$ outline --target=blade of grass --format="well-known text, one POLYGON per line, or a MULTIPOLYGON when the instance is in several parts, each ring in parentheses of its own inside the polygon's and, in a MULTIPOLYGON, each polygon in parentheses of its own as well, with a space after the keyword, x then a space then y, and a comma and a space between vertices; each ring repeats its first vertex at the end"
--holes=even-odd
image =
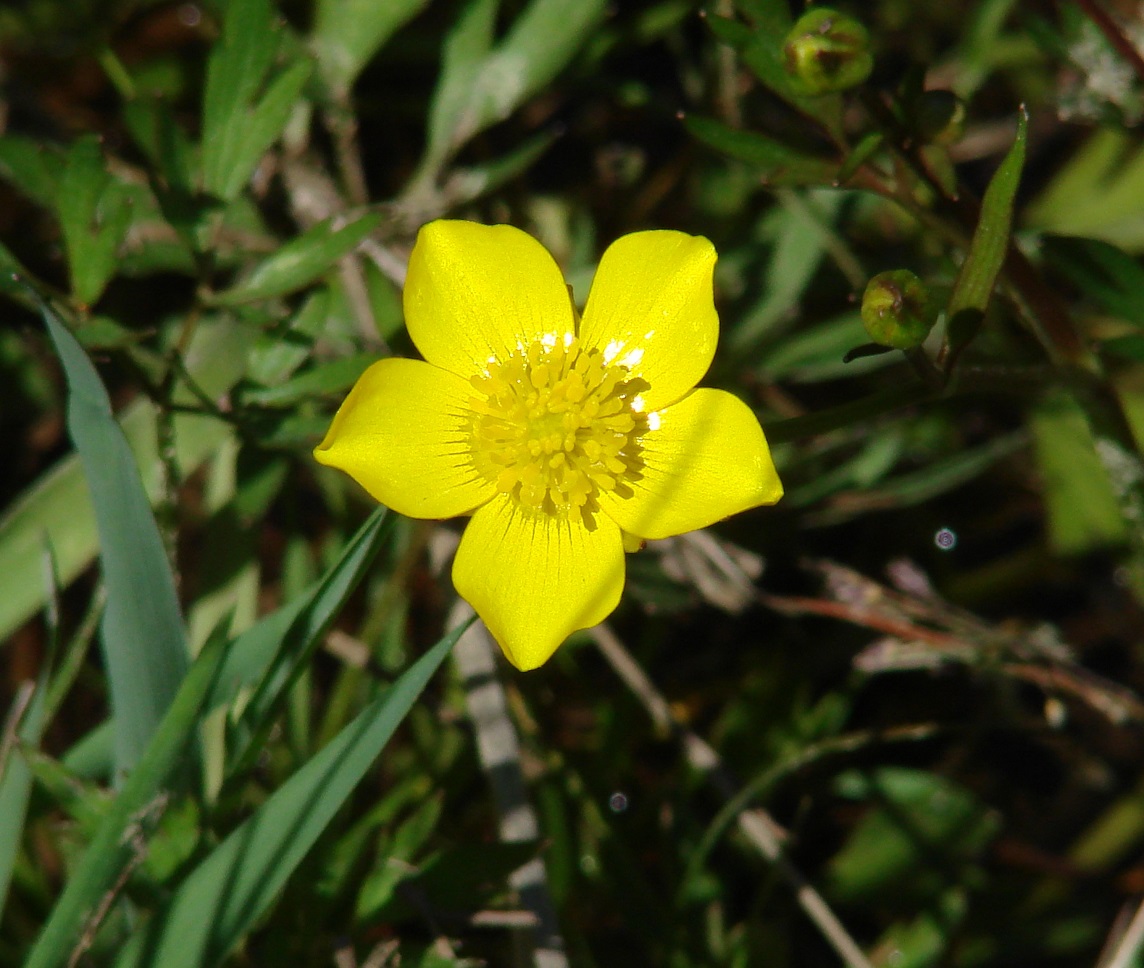
POLYGON ((263 672, 256 690, 243 710, 232 741, 231 774, 240 773, 258 753, 281 703, 300 673, 308 664, 330 624, 390 534, 397 518, 381 507, 370 517, 347 547, 337 564, 327 572, 282 633, 275 632, 281 625, 272 625, 270 634, 260 631, 263 623, 255 626, 239 639, 234 650, 234 662, 224 669, 219 688, 229 688, 239 677, 233 673, 243 666, 263 672))
MULTIPOLYGON (((4 577, 4 593, 0 598, 0 643, 44 605, 44 588, 37 571, 26 566, 38 555, 46 537, 55 554, 61 587, 68 587, 90 564, 99 549, 97 527, 79 457, 73 453, 59 461, 10 504, 0 519, 0 572, 4 577)), ((200 323, 187 356, 188 370, 205 392, 218 398, 231 389, 242 374, 248 340, 244 330, 227 319, 208 325, 200 323)), ((133 452, 149 495, 154 502, 161 493, 156 431, 156 407, 150 400, 138 399, 124 409, 119 422, 133 452)), ((234 432, 230 424, 192 414, 180 414, 175 417, 176 462, 186 475, 193 472, 234 432)), ((31 300, 26 285, 21 291, 31 300)))
POLYGON ((467 625, 451 631, 359 715, 262 805, 256 813, 234 831, 186 877, 164 910, 141 928, 120 953, 114 968, 202 968, 219 963, 266 911, 283 885, 363 778, 467 625))
POLYGON ((72 334, 46 303, 41 303, 41 312, 65 370, 68 386, 68 429, 83 462, 100 538, 101 562, 108 595, 102 626, 102 637, 115 725, 117 769, 128 770, 138 761, 173 698, 186 671, 188 656, 183 623, 171 570, 147 496, 127 440, 112 413, 110 400, 93 366, 72 334))
POLYGON ((185 749, 193 738, 201 709, 226 652, 225 622, 220 624, 190 669, 146 749, 104 818, 94 838, 73 872, 61 897, 54 907, 25 964, 25 968, 53 968, 68 962, 89 914, 96 908, 102 896, 131 857, 133 836, 145 814, 161 794, 162 787, 183 761, 185 749))

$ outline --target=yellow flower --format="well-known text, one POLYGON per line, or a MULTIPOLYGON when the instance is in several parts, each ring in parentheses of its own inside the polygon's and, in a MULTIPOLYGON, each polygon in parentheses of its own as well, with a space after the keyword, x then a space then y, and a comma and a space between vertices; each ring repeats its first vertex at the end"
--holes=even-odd
POLYGON ((316 460, 348 473, 378 501, 407 516, 434 519, 471 514, 454 561, 453 580, 459 594, 474 607, 513 664, 524 671, 544 663, 569 634, 604 620, 620 601, 625 575, 624 544, 683 533, 780 498, 783 492, 760 425, 748 407, 726 391, 694 388, 711 364, 718 334, 712 279, 716 253, 708 240, 673 231, 648 231, 623 236, 601 258, 583 316, 579 320, 559 269, 544 247, 518 228, 439 220, 422 227, 410 258, 403 302, 409 335, 427 361, 390 358, 371 365, 352 389, 315 454, 316 460))

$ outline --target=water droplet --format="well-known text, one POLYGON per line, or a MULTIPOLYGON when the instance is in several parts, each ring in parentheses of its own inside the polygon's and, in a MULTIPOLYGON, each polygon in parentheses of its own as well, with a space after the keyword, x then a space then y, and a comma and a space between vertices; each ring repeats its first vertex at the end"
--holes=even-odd
POLYGON ((609 808, 615 813, 625 812, 628 807, 629 803, 627 796, 621 792, 614 792, 609 799, 609 808))
POLYGON ((940 549, 946 551, 952 550, 957 545, 957 536, 953 531, 947 528, 941 528, 936 533, 934 539, 935 545, 940 549))
POLYGON ((200 24, 202 17, 201 9, 194 3, 184 3, 177 9, 177 17, 180 23, 184 26, 192 28, 200 24))

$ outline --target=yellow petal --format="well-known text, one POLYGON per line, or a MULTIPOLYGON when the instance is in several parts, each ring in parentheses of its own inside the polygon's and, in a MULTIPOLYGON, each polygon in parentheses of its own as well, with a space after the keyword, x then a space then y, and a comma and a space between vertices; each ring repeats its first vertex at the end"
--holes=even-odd
POLYGON ((561 338, 574 330, 572 305, 561 272, 544 246, 522 231, 508 225, 487 226, 465 221, 439 220, 422 226, 410 258, 404 292, 404 310, 409 335, 426 360, 468 379, 493 358, 503 361, 520 348, 551 333, 561 338))
POLYGON ((496 487, 474 469, 471 458, 468 402, 472 394, 471 386, 455 375, 420 361, 394 358, 376 362, 361 376, 338 411, 324 440, 313 453, 318 462, 346 471, 379 502, 403 514, 418 518, 445 518, 469 512, 493 496, 496 487))
POLYGON ((662 538, 704 527, 728 516, 759 505, 775 503, 784 493, 761 428, 749 407, 728 392, 700 388, 667 409, 650 415, 649 424, 659 426, 642 437, 642 479, 630 483, 632 495, 624 498, 617 492, 599 494, 601 507, 623 530, 649 539, 662 538))
POLYGON ((503 494, 477 510, 464 533, 453 565, 453 580, 458 593, 474 607, 511 662, 522 671, 536 668, 546 661, 571 632, 593 626, 607 617, 618 604, 624 583, 625 563, 620 530, 606 515, 597 514, 595 530, 589 531, 582 523, 520 508, 512 499, 503 494))
POLYGON ((696 385, 709 368, 715 350, 719 326, 713 298, 713 269, 717 258, 713 245, 704 238, 673 231, 661 230, 633 233, 616 240, 605 252, 597 269, 579 331, 583 348, 600 347, 607 363, 614 360, 630 367, 633 376, 643 377, 651 386, 644 396, 648 410, 658 409, 679 399, 696 385))

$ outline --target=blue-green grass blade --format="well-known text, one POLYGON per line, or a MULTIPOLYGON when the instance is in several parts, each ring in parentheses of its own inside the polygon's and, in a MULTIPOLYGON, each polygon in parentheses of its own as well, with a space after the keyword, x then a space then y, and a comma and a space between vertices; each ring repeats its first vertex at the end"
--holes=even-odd
POLYGON ((227 622, 222 622, 185 676, 178 691, 141 757, 102 822, 91 843, 71 875, 63 894, 54 907, 25 964, 25 968, 51 968, 68 963, 86 919, 130 859, 133 838, 127 835, 131 826, 140 824, 140 818, 158 803, 167 780, 183 761, 185 751, 194 736, 202 706, 220 666, 227 642, 225 631, 227 622))
MULTIPOLYGON (((26 567, 48 540, 54 552, 61 587, 66 587, 88 568, 98 552, 98 531, 81 460, 75 452, 62 458, 21 493, 0 515, 0 574, 4 575, 4 593, 0 598, 0 643, 44 606, 44 587, 37 570, 26 567)), ((242 375, 249 339, 246 329, 228 319, 200 320, 185 360, 191 375, 205 393, 216 399, 230 390, 242 375)), ((157 408, 150 400, 139 398, 123 409, 118 420, 131 448, 151 501, 159 500, 162 490, 156 428, 157 408)), ((184 475, 192 473, 235 433, 231 424, 194 414, 177 414, 174 419, 176 463, 184 475)), ((25 285, 20 291, 32 303, 31 290, 25 285)))
POLYGON ((110 401, 94 367, 66 326, 46 304, 41 304, 42 314, 64 368, 69 390, 67 413, 68 429, 82 461, 98 528, 101 560, 108 599, 101 629, 115 729, 117 769, 128 770, 137 762, 174 697, 188 665, 187 643, 171 570, 131 449, 111 410, 110 401))
POLYGON ((467 625, 450 632, 408 670, 391 688, 372 702, 328 744, 266 801, 253 816, 231 833, 178 887, 169 904, 130 940, 115 963, 115 968, 202 968, 219 963, 265 913, 290 876, 370 768, 467 625))
MULTIPOLYGON (((272 724, 275 713, 286 694, 309 661, 329 626, 390 534, 396 518, 380 507, 367 521, 347 546, 340 559, 323 577, 288 626, 279 634, 266 635, 256 632, 262 623, 253 627, 236 642, 233 662, 225 669, 219 688, 231 688, 240 678, 232 673, 244 665, 261 673, 257 688, 246 705, 234 730, 230 772, 240 771, 261 748, 261 740, 272 724)), ((275 623, 274 629, 284 627, 275 623)))

